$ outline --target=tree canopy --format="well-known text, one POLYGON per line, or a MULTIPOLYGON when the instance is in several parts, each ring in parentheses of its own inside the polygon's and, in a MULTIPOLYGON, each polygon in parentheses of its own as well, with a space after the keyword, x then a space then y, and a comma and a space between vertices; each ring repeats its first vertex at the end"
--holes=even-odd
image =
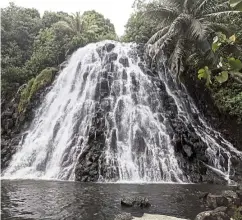
POLYGON ((113 24, 101 14, 95 11, 87 11, 82 14, 78 12, 71 14, 63 12, 55 12, 45 11, 42 18, 37 9, 20 7, 11 2, 8 7, 1 9, 1 19, 2 63, 2 89, 1 91, 3 100, 12 98, 17 88, 39 74, 43 70, 48 67, 56 67, 66 59, 66 57, 78 48, 84 46, 89 43, 107 39, 116 39, 115 29, 113 24))
POLYGON ((157 65, 160 59, 166 60, 171 73, 176 74, 179 82, 186 84, 184 75, 190 74, 189 79, 195 77, 196 81, 200 81, 204 82, 204 89, 209 89, 211 92, 211 96, 215 99, 215 103, 221 111, 231 115, 235 115, 242 121, 241 113, 242 109, 241 103, 242 85, 242 30, 241 26, 242 22, 242 1, 240 0, 176 0, 153 0, 149 1, 143 0, 135 0, 134 5, 134 11, 127 23, 123 41, 134 41, 138 43, 145 43, 146 47, 146 56, 152 61, 152 67, 157 65))

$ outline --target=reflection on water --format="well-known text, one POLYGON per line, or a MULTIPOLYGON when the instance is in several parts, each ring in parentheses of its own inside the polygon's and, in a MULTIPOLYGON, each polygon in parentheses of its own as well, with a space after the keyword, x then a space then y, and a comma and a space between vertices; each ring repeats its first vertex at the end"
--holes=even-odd
POLYGON ((142 216, 143 212, 155 214, 159 214, 168 215, 186 218, 194 218, 196 214, 203 210, 198 198, 200 192, 218 192, 226 188, 225 186, 207 185, 182 185, 160 184, 147 184, 143 185, 133 184, 101 184, 70 182, 38 181, 29 180, 2 180, 2 202, 1 211, 2 219, 45 219, 96 220, 113 220, 114 216, 122 212, 129 212, 136 216, 142 216), (121 208, 120 201, 123 196, 134 196, 136 195, 148 197, 152 205, 149 209, 127 208, 121 208))

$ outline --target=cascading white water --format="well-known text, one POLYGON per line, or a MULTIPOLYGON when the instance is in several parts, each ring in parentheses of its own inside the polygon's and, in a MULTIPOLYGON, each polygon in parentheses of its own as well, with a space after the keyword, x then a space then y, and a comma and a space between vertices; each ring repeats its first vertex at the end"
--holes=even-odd
POLYGON ((196 133, 207 146, 205 153, 208 159, 208 164, 205 165, 222 176, 226 180, 230 183, 231 167, 231 159, 232 155, 236 155, 241 161, 242 157, 242 152, 238 151, 231 143, 224 139, 220 133, 211 128, 200 114, 198 110, 193 101, 189 95, 184 85, 177 85, 175 77, 169 72, 165 70, 163 73, 159 72, 159 76, 162 81, 165 82, 166 90, 170 96, 172 96, 178 107, 178 117, 183 120, 187 125, 191 124, 194 129, 196 133), (191 114, 195 114, 198 118, 198 123, 192 119, 191 114), (224 165, 227 157, 227 166, 224 165), (169 86, 171 84, 172 84, 173 91, 169 86), (182 88, 178 87, 181 86, 182 88))
MULTIPOLYGON (((8 167, 5 171, 3 178, 30 178, 75 180, 75 170, 79 158, 89 144, 91 130, 93 126, 93 119, 97 117, 99 110, 103 111, 105 143, 105 147, 102 152, 103 164, 106 168, 105 175, 100 171, 98 175, 100 181, 114 180, 136 182, 189 182, 189 178, 183 172, 176 157, 172 139, 167 126, 169 119, 164 108, 166 104, 160 97, 164 92, 174 101, 180 118, 187 124, 191 123, 199 137, 206 143, 208 147, 206 152, 211 159, 208 165, 222 173, 227 178, 229 174, 229 162, 227 167, 221 166, 221 160, 225 160, 218 152, 221 147, 217 140, 218 136, 226 147, 222 151, 230 157, 230 151, 240 154, 232 145, 220 137, 220 134, 214 131, 200 118, 201 125, 193 123, 184 104, 185 100, 178 93, 180 91, 174 81, 169 82, 166 72, 159 74, 165 86, 165 91, 160 88, 157 77, 149 76, 140 65, 142 63, 137 53, 136 45, 106 41, 95 44, 90 44, 74 53, 68 62, 67 66, 61 71, 52 88, 37 111, 36 116, 8 167), (103 49, 107 43, 115 45, 111 50, 103 49)), ((189 97, 190 106, 193 112, 198 113, 198 111, 189 97)))

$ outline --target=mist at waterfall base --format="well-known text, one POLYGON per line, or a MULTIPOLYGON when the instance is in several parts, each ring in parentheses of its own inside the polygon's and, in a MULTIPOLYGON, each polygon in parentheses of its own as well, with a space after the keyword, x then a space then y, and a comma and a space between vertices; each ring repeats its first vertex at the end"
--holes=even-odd
MULTIPOLYGON (((3 174, 3 179, 41 179, 72 180, 110 182, 176 182, 180 183, 187 182, 193 182, 193 178, 184 169, 185 160, 176 155, 174 140, 176 136, 173 127, 185 127, 188 137, 204 145, 196 147, 205 149, 203 153, 206 157, 205 165, 227 181, 234 172, 231 162, 231 158, 241 159, 241 152, 239 152, 217 132, 212 129, 202 118, 189 96, 179 86, 165 68, 155 75, 145 67, 145 63, 140 56, 136 44, 127 44, 108 41, 86 45, 87 46, 76 51, 69 60, 66 66, 60 73, 49 92, 36 112, 35 118, 19 144, 18 149, 9 165, 3 174), (193 136, 189 136, 189 131, 193 131, 193 136), (196 114, 196 120, 192 116, 196 114)), ((194 154, 189 152, 189 148, 187 154, 194 154)))

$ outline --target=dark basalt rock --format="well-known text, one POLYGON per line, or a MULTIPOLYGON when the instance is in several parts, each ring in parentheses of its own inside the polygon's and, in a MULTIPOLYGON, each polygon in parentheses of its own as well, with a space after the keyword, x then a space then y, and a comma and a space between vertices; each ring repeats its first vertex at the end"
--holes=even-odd
POLYGON ((190 158, 193 154, 192 147, 191 147, 188 145, 183 145, 183 149, 186 154, 186 156, 190 158))
POLYGON ((114 52, 109 52, 111 53, 106 54, 104 58, 104 62, 111 65, 110 67, 109 70, 110 72, 114 72, 114 66, 111 66, 113 65, 112 62, 113 61, 117 60, 118 54, 114 52))
POLYGON ((207 196, 206 202, 207 202, 208 207, 214 209, 221 206, 227 206, 229 203, 228 199, 225 196, 221 195, 214 195, 210 193, 207 196))
MULTIPOLYGON (((14 98, 8 103, 4 103, 1 107, 2 112, 1 117, 2 122, 1 127, 1 170, 4 170, 8 165, 13 155, 16 151, 22 135, 24 132, 29 126, 33 118, 34 118, 35 110, 40 104, 49 90, 51 89, 51 82, 45 86, 37 91, 31 98, 24 114, 19 112, 18 107, 20 99, 21 92, 26 86, 24 85, 20 86, 16 93, 14 98)), ((54 73, 53 76, 54 76, 58 75, 56 71, 56 75, 54 73)), ((52 82, 54 81, 54 77, 53 77, 52 82)))
POLYGON ((228 220, 232 218, 236 215, 240 215, 239 214, 240 210, 241 212, 240 214, 242 214, 242 200, 240 199, 240 195, 239 191, 235 189, 236 190, 228 190, 224 191, 220 194, 215 195, 210 193, 201 193, 199 197, 208 208, 213 209, 213 210, 206 211, 198 214, 195 220, 228 220))
POLYGON ((128 58, 124 57, 121 57, 119 60, 120 63, 125 67, 129 67, 129 63, 128 58))
POLYGON ((105 47, 106 51, 109 52, 115 48, 115 45, 112 43, 106 43, 104 47, 105 47))
POLYGON ((144 197, 137 197, 133 198, 125 198, 121 199, 121 204, 122 206, 131 207, 137 207, 146 208, 151 206, 151 205, 148 199, 144 197))
POLYGON ((206 89, 205 83, 197 79, 196 75, 194 75, 194 69, 189 69, 184 76, 185 84, 187 88, 188 92, 193 99, 196 105, 199 110, 201 115, 203 115, 213 128, 222 133, 224 137, 234 145, 238 150, 242 150, 242 137, 241 133, 242 127, 242 123, 238 123, 237 119, 232 116, 228 114, 222 114, 214 102, 216 101, 213 97, 209 89, 206 89))

